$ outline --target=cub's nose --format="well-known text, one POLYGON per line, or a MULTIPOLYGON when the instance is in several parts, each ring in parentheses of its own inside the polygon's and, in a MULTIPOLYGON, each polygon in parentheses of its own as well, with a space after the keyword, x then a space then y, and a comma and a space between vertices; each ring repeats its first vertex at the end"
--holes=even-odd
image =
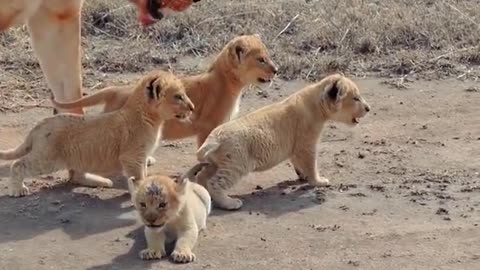
POLYGON ((278 68, 275 64, 274 66, 273 64, 272 69, 273 74, 277 74, 278 72, 278 68))
POLYGON ((366 112, 369 112, 371 109, 369 105, 366 105, 365 108, 366 112))
POLYGON ((150 224, 154 224, 156 220, 156 217, 152 215, 146 215, 145 218, 146 222, 150 224))

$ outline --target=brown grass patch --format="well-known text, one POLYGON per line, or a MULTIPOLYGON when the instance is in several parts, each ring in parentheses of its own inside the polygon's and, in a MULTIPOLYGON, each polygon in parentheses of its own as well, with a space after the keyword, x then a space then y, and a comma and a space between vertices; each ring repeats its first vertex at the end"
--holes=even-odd
MULTIPOLYGON (((181 71, 197 70, 188 59, 210 56, 220 50, 227 41, 239 34, 260 33, 280 67, 280 76, 286 80, 298 79, 315 80, 327 72, 339 70, 356 75, 361 75, 373 73, 385 76, 411 74, 440 77, 461 75, 469 70, 469 74, 477 74, 480 63, 480 19, 480 6, 466 0, 450 1, 394 0, 375 1, 361 0, 340 1, 314 0, 217 1, 203 0, 184 13, 165 19, 148 29, 143 29, 138 25, 133 7, 126 1, 102 0, 88 0, 83 11, 84 79, 87 87, 98 83, 103 73, 120 73, 143 72, 156 67, 165 66, 181 71)), ((44 79, 31 49, 25 27, 0 34, 0 85, 1 103, 9 103, 16 96, 25 96, 25 91, 33 98, 46 95, 44 79)))

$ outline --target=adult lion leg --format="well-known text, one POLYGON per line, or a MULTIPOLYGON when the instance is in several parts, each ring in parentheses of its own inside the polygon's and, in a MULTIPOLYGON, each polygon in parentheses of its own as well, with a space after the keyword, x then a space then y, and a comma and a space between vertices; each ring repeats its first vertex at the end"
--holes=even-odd
POLYGON ((318 176, 317 159, 317 152, 315 148, 312 149, 305 149, 297 151, 291 159, 295 169, 299 170, 300 174, 308 181, 308 183, 314 186, 325 186, 329 184, 329 180, 326 178, 318 176))
MULTIPOLYGON (((81 16, 82 0, 57 1, 45 1, 31 18, 28 19, 27 24, 31 39, 32 46, 38 59, 48 85, 53 93, 55 99, 59 101, 67 102, 75 100, 82 96, 81 63, 80 55, 81 53, 80 40, 81 16)), ((77 108, 69 110, 64 111, 69 112, 83 114, 83 108, 77 108)))

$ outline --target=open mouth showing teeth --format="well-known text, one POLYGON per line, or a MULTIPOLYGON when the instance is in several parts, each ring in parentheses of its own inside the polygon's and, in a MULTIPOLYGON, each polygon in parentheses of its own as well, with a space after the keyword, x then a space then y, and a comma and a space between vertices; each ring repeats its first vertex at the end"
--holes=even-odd
POLYGON ((157 225, 153 224, 149 224, 151 225, 147 225, 147 227, 152 228, 160 228, 164 226, 164 224, 157 225))
POLYGON ((261 83, 266 83, 271 81, 268 79, 258 78, 257 80, 261 83))
POLYGON ((159 11, 160 7, 160 5, 157 0, 151 0, 147 1, 147 9, 149 13, 155 20, 159 20, 163 18, 163 14, 159 11))

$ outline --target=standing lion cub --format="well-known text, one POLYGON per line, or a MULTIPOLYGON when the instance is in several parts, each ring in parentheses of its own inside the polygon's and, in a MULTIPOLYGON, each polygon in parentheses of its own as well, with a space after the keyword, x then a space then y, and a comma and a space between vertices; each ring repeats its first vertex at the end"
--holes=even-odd
MULTIPOLYGON (((142 179, 145 175, 146 159, 154 148, 159 136, 160 125, 166 120, 174 118, 184 119, 188 117, 195 108, 186 94, 184 87, 180 80, 171 73, 162 71, 154 71, 145 76, 136 86, 133 94, 129 98, 124 106, 119 111, 92 116, 85 116, 74 114, 62 114, 47 118, 39 122, 30 132, 23 143, 15 149, 0 152, 0 159, 19 159, 12 163, 9 190, 10 196, 18 197, 29 194, 29 190, 24 183, 24 177, 50 173, 63 169, 71 168, 76 171, 88 172, 101 174, 122 173, 127 177, 132 176, 142 179)), ((114 184, 111 180, 98 175, 88 174, 83 174, 78 180, 74 176, 72 180, 84 185, 110 187, 114 184)))
POLYGON ((251 171, 264 171, 271 168, 288 159, 292 162, 298 175, 313 185, 328 185, 329 179, 319 176, 317 166, 317 143, 324 125, 329 120, 345 123, 351 126, 358 124, 360 119, 371 109, 362 97, 356 84, 342 75, 336 74, 327 77, 319 82, 306 87, 282 101, 267 106, 248 114, 221 125, 212 131, 204 143, 197 151, 198 161, 210 163, 197 175, 197 181, 207 188, 214 202, 218 207, 231 210, 239 209, 242 205, 242 200, 228 197, 225 192, 251 171))
POLYGON ((170 256, 173 261, 179 263, 187 263, 195 260, 195 255, 192 250, 197 240, 199 231, 203 230, 206 226, 206 221, 211 209, 211 197, 204 187, 196 183, 186 180, 193 177, 205 164, 200 164, 191 169, 185 174, 175 181, 169 177, 165 176, 151 176, 145 179, 137 179, 133 177, 128 178, 128 184, 133 204, 137 210, 140 217, 145 226, 145 235, 148 247, 140 252, 140 257, 145 260, 160 259, 166 256, 165 245, 167 243, 175 242, 175 248, 170 256))
MULTIPOLYGON (((196 136, 198 147, 203 143, 211 131, 220 124, 229 120, 235 116, 239 109, 242 90, 249 85, 255 85, 270 82, 274 77, 278 69, 272 60, 266 46, 258 34, 238 36, 229 41, 217 56, 206 72, 190 76, 184 76, 180 78, 185 86, 187 94, 197 108, 193 113, 191 122, 171 120, 166 121, 162 129, 162 140, 173 140, 196 136)), ((132 91, 130 86, 113 86, 107 87, 95 93, 72 102, 64 103, 52 100, 52 104, 57 108, 73 110, 75 108, 104 104, 103 112, 109 112, 119 109, 125 102, 132 91)))

